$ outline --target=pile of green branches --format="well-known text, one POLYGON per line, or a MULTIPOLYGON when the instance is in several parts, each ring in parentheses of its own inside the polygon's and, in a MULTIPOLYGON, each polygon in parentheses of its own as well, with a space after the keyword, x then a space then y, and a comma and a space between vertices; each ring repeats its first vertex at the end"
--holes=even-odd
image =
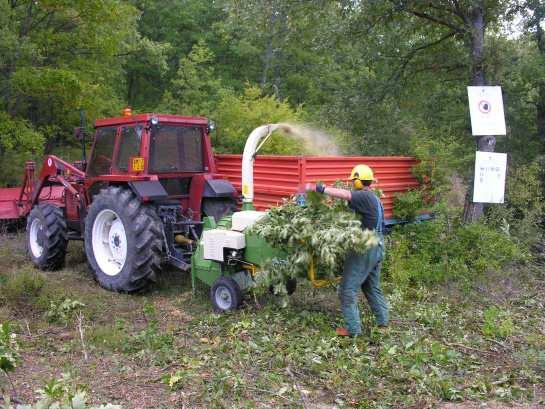
POLYGON ((283 206, 271 209, 266 217, 261 220, 252 227, 252 232, 263 238, 272 246, 283 251, 286 256, 281 259, 275 258, 265 265, 257 278, 257 287, 268 288, 272 285, 276 294, 285 292, 285 284, 289 279, 307 276, 310 263, 313 259, 319 278, 331 278, 341 274, 344 260, 349 252, 361 252, 378 243, 378 238, 375 233, 367 230, 362 230, 359 217, 353 212, 348 209, 345 201, 337 199, 332 199, 314 192, 307 192, 306 206, 300 206, 296 204, 294 199, 287 201, 283 206))

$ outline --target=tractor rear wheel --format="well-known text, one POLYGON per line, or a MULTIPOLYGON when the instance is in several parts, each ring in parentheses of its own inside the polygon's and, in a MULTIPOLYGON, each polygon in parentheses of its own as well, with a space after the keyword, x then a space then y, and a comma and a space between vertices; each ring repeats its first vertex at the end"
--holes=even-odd
POLYGON ((142 204, 132 191, 122 187, 112 186, 100 191, 89 208, 85 225, 85 249, 88 260, 97 280, 101 286, 109 290, 124 292, 132 292, 142 289, 155 280, 160 269, 162 246, 162 227, 161 222, 153 209, 142 204))
POLYGON ((62 209, 50 203, 41 203, 32 209, 27 219, 26 236, 27 251, 32 262, 39 268, 43 270, 56 270, 62 268, 64 265, 68 241, 67 238, 67 224, 62 209))

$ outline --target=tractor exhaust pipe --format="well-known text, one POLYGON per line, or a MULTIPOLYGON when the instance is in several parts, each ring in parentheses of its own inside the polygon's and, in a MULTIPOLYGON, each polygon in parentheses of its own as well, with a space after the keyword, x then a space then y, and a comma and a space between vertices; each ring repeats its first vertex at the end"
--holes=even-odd
POLYGON ((272 133, 273 132, 278 129, 282 129, 287 133, 291 133, 291 127, 286 124, 269 124, 258 127, 251 132, 246 142, 242 158, 242 182, 243 210, 253 210, 254 188, 253 167, 256 153, 272 133))

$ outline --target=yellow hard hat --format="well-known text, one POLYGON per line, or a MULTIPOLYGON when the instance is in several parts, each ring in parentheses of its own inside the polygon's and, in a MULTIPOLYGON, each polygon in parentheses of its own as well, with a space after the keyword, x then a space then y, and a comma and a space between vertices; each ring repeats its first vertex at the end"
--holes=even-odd
POLYGON ((372 169, 368 166, 364 164, 360 164, 355 166, 352 170, 350 177, 351 180, 372 181, 374 180, 374 177, 372 169))

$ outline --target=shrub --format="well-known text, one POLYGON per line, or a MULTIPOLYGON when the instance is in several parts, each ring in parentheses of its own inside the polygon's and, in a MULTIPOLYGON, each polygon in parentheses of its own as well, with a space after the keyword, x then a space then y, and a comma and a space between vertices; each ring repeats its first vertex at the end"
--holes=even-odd
MULTIPOLYGON (((247 138, 251 131, 258 126, 270 123, 291 122, 300 122, 302 112, 301 108, 293 109, 288 102, 279 100, 273 96, 262 95, 262 91, 258 87, 248 85, 243 95, 239 96, 229 90, 222 90, 217 110, 215 114, 218 125, 218 136, 213 144, 217 152, 241 153, 247 138)), ((260 151, 261 154, 271 153, 282 154, 299 154, 303 152, 303 143, 278 133, 274 133, 260 151)))
POLYGON ((505 202, 504 204, 491 205, 487 208, 486 214, 488 223, 502 229, 516 237, 522 242, 526 244, 531 244, 542 237, 542 222, 545 211, 545 206, 542 200, 543 194, 543 190, 540 178, 541 166, 539 162, 534 162, 530 164, 517 166, 510 164, 509 171, 507 176, 505 202))
POLYGON ((483 321, 482 332, 484 336, 496 338, 505 338, 511 335, 514 331, 514 324, 508 313, 499 309, 498 307, 492 306, 485 310, 483 315, 484 323, 483 321))
POLYGON ((443 217, 429 222, 397 226, 387 240, 387 253, 385 261, 385 271, 396 285, 425 284, 434 284, 448 280, 464 278, 468 279, 481 275, 488 269, 500 269, 509 262, 524 260, 527 255, 523 248, 509 236, 503 232, 487 225, 478 223, 467 225, 443 217))
POLYGON ((410 221, 414 220, 425 206, 423 195, 421 190, 416 189, 412 189, 402 193, 396 194, 394 198, 393 209, 394 218, 405 221, 410 221))
POLYGON ((50 305, 48 310, 46 312, 45 316, 48 322, 53 323, 59 323, 65 326, 67 326, 74 316, 74 314, 86 305, 79 301, 66 298, 61 301, 50 301, 50 305))

